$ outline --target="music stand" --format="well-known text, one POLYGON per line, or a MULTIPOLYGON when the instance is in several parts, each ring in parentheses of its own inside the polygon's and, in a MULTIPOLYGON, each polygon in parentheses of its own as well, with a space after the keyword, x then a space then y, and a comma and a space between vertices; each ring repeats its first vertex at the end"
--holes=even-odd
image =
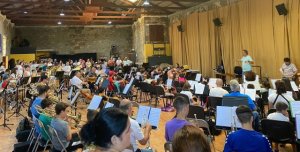
POLYGON ((62 80, 64 75, 64 71, 56 71, 55 77, 59 80, 60 84, 62 80))
MULTIPOLYGON (((15 99, 16 101, 16 105, 12 108, 16 107, 16 109, 8 118, 8 119, 14 115, 15 113, 17 118, 18 117, 21 116, 25 118, 25 116, 20 113, 19 101, 18 99, 19 89, 19 85, 17 85, 16 90, 16 95, 15 99)), ((24 78, 20 80, 20 85, 23 85, 28 83, 29 77, 22 77, 24 78)))
POLYGON ((224 96, 222 100, 222 106, 233 107, 237 106, 235 107, 237 107, 241 105, 249 106, 248 101, 248 97, 243 97, 241 96, 237 97, 227 96, 229 97, 225 96, 224 96))
POLYGON ((40 78, 39 75, 38 77, 31 77, 31 82, 29 83, 35 83, 39 82, 40 78))
POLYGON ((11 132, 11 127, 10 129, 9 125, 13 125, 14 124, 10 124, 6 123, 7 119, 6 117, 7 103, 7 91, 6 91, 8 84, 4 89, 2 93, 4 93, 4 113, 3 124, 0 125, 1 127, 2 125, 5 129, 5 127, 9 129, 11 132))

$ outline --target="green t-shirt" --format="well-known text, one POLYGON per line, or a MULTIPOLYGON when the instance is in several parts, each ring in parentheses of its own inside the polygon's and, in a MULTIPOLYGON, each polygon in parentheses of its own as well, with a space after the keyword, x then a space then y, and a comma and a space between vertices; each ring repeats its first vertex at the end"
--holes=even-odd
MULTIPOLYGON (((52 120, 52 118, 43 114, 42 113, 39 117, 39 119, 43 124, 44 126, 46 131, 48 131, 48 125, 50 125, 52 120)), ((47 133, 42 129, 41 131, 43 139, 48 140, 50 140, 48 136, 49 135, 50 137, 49 131, 47 136, 47 133)))

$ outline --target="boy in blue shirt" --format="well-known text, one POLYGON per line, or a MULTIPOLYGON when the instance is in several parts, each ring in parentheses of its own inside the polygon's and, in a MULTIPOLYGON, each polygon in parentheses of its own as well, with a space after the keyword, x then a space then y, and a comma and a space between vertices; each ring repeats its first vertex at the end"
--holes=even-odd
POLYGON ((262 134, 258 132, 254 131, 253 126, 252 128, 253 116, 251 109, 249 107, 242 105, 243 106, 239 106, 236 110, 236 114, 238 118, 242 125, 242 129, 239 130, 235 132, 233 132, 228 135, 225 143, 224 152, 272 152, 271 144, 269 142, 267 138, 262 134))

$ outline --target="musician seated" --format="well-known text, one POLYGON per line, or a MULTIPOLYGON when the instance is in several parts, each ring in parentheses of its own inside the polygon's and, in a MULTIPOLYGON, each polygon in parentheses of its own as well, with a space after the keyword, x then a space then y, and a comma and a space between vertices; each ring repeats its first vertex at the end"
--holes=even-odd
POLYGON ((59 140, 60 140, 62 144, 66 149, 68 151, 73 151, 79 148, 83 148, 83 145, 81 144, 73 145, 73 143, 78 141, 80 140, 79 138, 78 131, 76 130, 71 130, 69 117, 68 116, 69 110, 70 112, 70 107, 68 107, 68 105, 62 102, 60 102, 56 104, 55 109, 56 116, 52 119, 51 123, 51 127, 53 127, 57 133, 58 135, 58 139, 56 135, 52 134, 52 144, 54 149, 53 150, 54 152, 59 151, 59 152, 63 150, 63 148, 60 143, 59 140))
POLYGON ((186 125, 191 125, 186 119, 187 116, 189 112, 189 108, 190 102, 186 100, 186 98, 179 96, 174 99, 173 107, 174 106, 176 110, 176 117, 175 117, 171 120, 166 123, 165 130, 165 137, 166 141, 172 141, 173 139, 174 133, 175 135, 176 131, 180 129, 186 125))
POLYGON ((88 76, 89 77, 97 77, 97 75, 96 71, 97 71, 96 67, 91 67, 93 68, 89 71, 88 76))
POLYGON ((242 125, 242 129, 238 130, 239 131, 232 132, 228 135, 225 143, 224 152, 230 152, 237 151, 235 152, 246 151, 253 152, 257 151, 262 152, 272 152, 272 150, 271 145, 266 137, 262 134, 258 132, 254 131, 253 127, 252 126, 253 120, 253 116, 252 111, 249 107, 245 106, 241 105, 243 106, 239 106, 236 110, 236 114, 238 118, 242 125))
MULTIPOLYGON (((49 130, 48 127, 51 123, 52 119, 53 118, 48 115, 44 113, 41 113, 38 119, 43 123, 43 127, 44 126, 46 131, 49 130)), ((52 101, 47 98, 45 99, 43 99, 41 103, 41 108, 47 110, 52 110, 52 101)), ((42 137, 45 141, 50 140, 49 137, 50 135, 42 129, 41 132, 42 137)))
POLYGON ((31 117, 36 116, 34 117, 39 118, 40 114, 37 112, 36 107, 37 106, 41 106, 41 104, 42 100, 46 98, 48 95, 50 89, 49 86, 45 85, 38 85, 37 87, 38 95, 32 103, 31 107, 30 105, 30 110, 32 115, 33 116, 29 115, 31 117))
POLYGON ((42 75, 40 78, 40 83, 44 85, 48 85, 49 81, 48 76, 46 75, 42 75))
POLYGON ((70 80, 71 84, 76 86, 77 88, 82 89, 83 89, 83 85, 87 85, 88 83, 83 81, 79 78, 81 78, 81 72, 80 71, 76 71, 76 72, 73 78, 70 80))
POLYGON ((216 81, 216 87, 210 89, 209 96, 216 97, 222 97, 226 94, 228 94, 228 91, 222 88, 223 84, 223 80, 218 78, 216 81))
POLYGON ((24 68, 23 78, 24 77, 30 77, 31 76, 30 67, 29 65, 25 65, 24 68))
POLYGON ((269 95, 268 99, 269 103, 269 109, 273 109, 276 107, 276 103, 281 102, 285 103, 285 104, 289 105, 289 102, 291 102, 295 101, 291 95, 287 94, 286 87, 284 81, 280 80, 279 80, 275 82, 276 90, 277 90, 276 93, 269 95))
POLYGON ((240 86, 237 80, 236 81, 235 79, 230 81, 230 88, 232 92, 228 94, 224 95, 224 97, 247 97, 248 101, 248 105, 249 107, 252 111, 254 119, 254 128, 255 130, 259 130, 260 121, 259 119, 259 115, 257 111, 256 110, 256 106, 254 102, 248 95, 242 94, 240 92, 240 86))
POLYGON ((172 142, 172 146, 173 152, 182 152, 186 151, 191 152, 211 152, 210 144, 208 142, 207 137, 201 129, 195 126, 189 125, 187 125, 180 129, 175 133, 174 138, 172 142))
MULTIPOLYGON (((130 136, 130 142, 134 151, 134 152, 139 151, 137 141, 142 145, 146 145, 148 141, 150 138, 151 129, 153 128, 151 126, 148 122, 145 127, 144 132, 142 130, 137 121, 131 118, 130 116, 132 116, 132 105, 131 101, 127 99, 123 99, 120 104, 119 107, 123 112, 128 113, 129 118, 131 126, 130 124, 130 128, 131 129, 130 136)), ((127 149, 122 152, 129 151, 133 151, 127 149)))
POLYGON ((197 105, 198 104, 197 99, 197 98, 193 96, 192 92, 190 90, 191 86, 187 81, 183 86, 182 91, 179 93, 187 95, 189 98, 191 106, 192 105, 197 105))

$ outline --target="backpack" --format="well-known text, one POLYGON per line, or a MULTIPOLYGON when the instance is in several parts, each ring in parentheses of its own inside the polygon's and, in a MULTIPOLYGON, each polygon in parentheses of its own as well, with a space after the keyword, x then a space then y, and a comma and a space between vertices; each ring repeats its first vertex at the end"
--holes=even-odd
POLYGON ((16 132, 17 134, 22 131, 29 130, 32 128, 32 125, 26 116, 25 118, 20 121, 16 130, 16 132))

